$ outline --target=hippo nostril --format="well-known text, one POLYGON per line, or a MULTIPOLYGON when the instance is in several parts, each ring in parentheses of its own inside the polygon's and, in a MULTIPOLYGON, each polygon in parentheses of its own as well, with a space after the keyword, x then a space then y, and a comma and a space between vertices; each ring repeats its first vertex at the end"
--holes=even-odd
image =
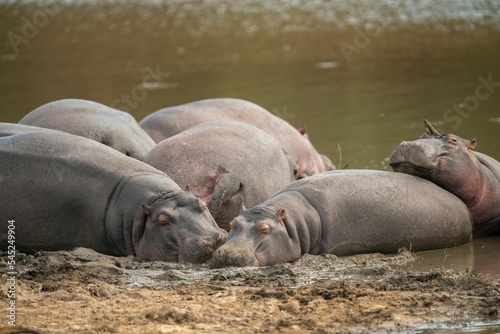
POLYGON ((225 267, 233 266, 240 267, 256 265, 256 260, 252 254, 248 250, 238 247, 225 245, 215 251, 209 265, 211 269, 215 269, 225 267))
POLYGON ((196 241, 196 245, 199 247, 206 247, 209 243, 209 242, 203 239, 197 239, 196 241))
POLYGON ((217 243, 219 244, 223 244, 226 240, 228 233, 225 231, 221 231, 223 232, 220 232, 217 238, 217 243))

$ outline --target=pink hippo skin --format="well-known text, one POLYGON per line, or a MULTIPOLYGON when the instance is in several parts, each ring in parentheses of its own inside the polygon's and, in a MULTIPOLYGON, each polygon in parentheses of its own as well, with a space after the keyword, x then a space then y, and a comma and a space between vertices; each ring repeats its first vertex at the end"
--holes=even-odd
POLYGON ((229 229, 228 224, 245 207, 251 207, 265 201, 275 192, 294 180, 294 163, 282 148, 276 139, 252 125, 233 121, 215 121, 198 125, 160 142, 144 157, 144 162, 160 170, 170 176, 181 188, 186 189, 205 202, 218 225, 224 229, 229 229))
POLYGON ((298 166, 296 178, 301 178, 329 170, 335 169, 331 161, 324 155, 318 153, 309 140, 304 128, 297 130, 286 121, 272 114, 263 108, 253 103, 244 100, 228 98, 202 100, 166 108, 155 112, 146 117, 139 123, 157 143, 196 125, 207 122, 219 120, 230 120, 242 122, 253 125, 274 137, 288 153, 298 166))
POLYGON ((424 119, 427 132, 416 141, 404 141, 397 147, 390 158, 390 164, 394 171, 423 177, 433 182, 457 196, 467 205, 473 217, 474 225, 473 237, 480 237, 500 234, 500 162, 484 154, 472 151, 476 145, 476 139, 466 140, 452 134, 440 134, 424 119))

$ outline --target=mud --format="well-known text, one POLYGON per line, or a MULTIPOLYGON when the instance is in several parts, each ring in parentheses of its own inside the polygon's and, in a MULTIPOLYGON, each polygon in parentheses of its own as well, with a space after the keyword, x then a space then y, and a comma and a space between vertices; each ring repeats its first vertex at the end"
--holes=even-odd
MULTIPOLYGON (((17 254, 16 267, 18 273, 16 284, 18 325, 43 333, 266 333, 289 332, 314 333, 367 333, 420 332, 424 329, 452 328, 456 331, 479 322, 500 324, 500 280, 496 277, 442 268, 421 272, 404 269, 418 258, 418 254, 403 250, 397 255, 368 254, 349 257, 337 257, 333 255, 304 256, 296 262, 261 268, 248 267, 211 270, 205 265, 196 266, 162 262, 145 262, 133 257, 122 258, 106 256, 84 248, 78 248, 72 251, 40 252, 33 255, 17 254)), ((7 286, 2 286, 0 291, 1 299, 7 299, 7 286)), ((6 273, 6 263, 3 255, 0 270, 6 273)), ((7 282, 4 274, 0 282, 7 282)))

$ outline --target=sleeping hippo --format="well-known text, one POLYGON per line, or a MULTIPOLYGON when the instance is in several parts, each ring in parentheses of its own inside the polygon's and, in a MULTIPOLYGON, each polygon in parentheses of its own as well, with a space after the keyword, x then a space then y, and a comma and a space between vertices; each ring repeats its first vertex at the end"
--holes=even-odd
POLYGON ((439 134, 428 121, 424 120, 427 132, 416 141, 404 141, 397 147, 391 156, 389 162, 394 171, 418 176, 428 179, 459 197, 471 211, 474 223, 474 237, 480 237, 500 234, 500 162, 484 154, 472 151, 476 145, 476 139, 466 140, 452 134, 439 134))
POLYGON ((78 99, 64 99, 45 104, 27 114, 19 123, 21 124, 53 129, 92 139, 115 149, 127 155, 142 161, 145 154, 156 144, 151 138, 139 125, 136 121, 129 113, 117 110, 95 102, 78 99))
POLYGON ((14 123, 0 122, 0 137, 12 136, 13 135, 23 134, 35 132, 55 132, 58 130, 55 130, 33 126, 18 124, 14 123))
POLYGON ((263 108, 253 103, 244 100, 228 98, 202 100, 159 110, 146 117, 139 123, 157 143, 163 140, 201 123, 218 120, 230 120, 244 122, 255 126, 277 139, 283 148, 287 151, 298 166, 297 178, 301 178, 328 170, 334 169, 332 162, 325 156, 318 153, 309 140, 304 127, 299 131, 284 120, 275 116, 263 108))
POLYGON ((404 246, 413 252, 457 246, 471 242, 472 221, 467 207, 457 197, 425 179, 400 173, 365 170, 343 170, 322 173, 292 183, 261 204, 244 211, 230 223, 231 230, 224 245, 215 252, 210 264, 214 268, 226 266, 266 266, 295 260, 305 253, 314 254, 330 253, 340 256, 374 252, 394 253, 404 246))
POLYGON ((15 235, 16 249, 29 253, 39 250, 65 250, 80 246, 90 248, 102 253, 119 256, 134 255, 141 259, 200 263, 208 260, 215 249, 223 243, 227 233, 217 227, 205 204, 191 194, 180 189, 178 185, 163 173, 137 160, 126 156, 106 146, 86 138, 55 131, 50 133, 36 132, 0 138, 0 245, 6 250, 8 222, 13 220, 15 235))
POLYGON ((200 124, 181 133, 164 140, 155 146, 144 158, 144 162, 164 172, 184 189, 188 189, 197 197, 206 202, 213 217, 221 228, 229 229, 228 224, 245 206, 249 207, 259 204, 266 200, 275 192, 294 180, 294 163, 283 150, 278 141, 266 133, 251 125, 233 121, 217 121, 200 124))

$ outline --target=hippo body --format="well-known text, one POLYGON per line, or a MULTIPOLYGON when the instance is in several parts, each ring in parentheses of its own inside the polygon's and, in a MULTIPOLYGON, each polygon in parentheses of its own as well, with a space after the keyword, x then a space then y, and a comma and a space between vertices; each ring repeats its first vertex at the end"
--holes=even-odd
POLYGON ((211 262, 211 267, 257 265, 272 265, 277 263, 294 261, 304 253, 315 254, 331 253, 340 256, 374 252, 393 253, 404 247, 412 251, 419 251, 457 246, 471 242, 472 221, 468 209, 457 197, 425 179, 399 173, 365 170, 345 170, 327 172, 294 182, 271 197, 268 201, 244 211, 231 222, 231 230, 224 245, 215 252, 211 262))
POLYGON ((151 114, 138 122, 157 143, 201 123, 220 120, 232 120, 247 123, 257 127, 277 139, 283 148, 287 151, 298 166, 297 178, 300 178, 333 169, 333 165, 327 157, 318 153, 309 140, 306 134, 300 132, 283 119, 275 116, 265 109, 253 103, 244 100, 228 98, 202 100, 162 109, 151 114))
POLYGON ((130 114, 92 101, 77 99, 65 99, 47 103, 32 111, 20 120, 19 124, 35 126, 58 130, 84 137, 94 140, 111 147, 127 155, 137 159, 142 160, 145 155, 155 144, 149 135, 144 131, 130 114))
POLYGON ((217 246, 224 242, 226 232, 218 228, 203 203, 190 194, 182 190, 165 174, 141 162, 126 156, 106 146, 86 138, 64 133, 49 133, 36 132, 0 138, 0 245, 7 244, 7 221, 15 220, 16 249, 29 253, 39 250, 65 250, 80 246, 90 248, 105 254, 120 256, 135 255, 141 259, 190 262, 203 262, 208 260, 217 246))
POLYGON ((0 122, 0 137, 13 136, 13 135, 24 134, 35 132, 54 132, 58 130, 55 130, 50 129, 34 126, 24 125, 20 124, 3 122, 0 122))
POLYGON ((452 193, 462 200, 468 207, 472 215, 474 223, 473 237, 482 237, 500 234, 500 162, 484 154, 472 151, 476 145, 476 139, 466 140, 452 134, 440 134, 426 121, 427 133, 421 136, 419 140, 402 142, 395 150, 389 159, 389 163, 394 171, 422 177, 431 181, 452 193))
POLYGON ((294 180, 294 163, 283 150, 278 141, 266 133, 253 126, 244 123, 232 121, 217 121, 200 124, 181 133, 164 140, 155 146, 144 158, 144 162, 166 173, 183 189, 188 189, 196 196, 206 202, 213 217, 221 228, 229 229, 228 225, 231 220, 238 215, 242 208, 254 206, 266 200, 274 193, 294 180))

